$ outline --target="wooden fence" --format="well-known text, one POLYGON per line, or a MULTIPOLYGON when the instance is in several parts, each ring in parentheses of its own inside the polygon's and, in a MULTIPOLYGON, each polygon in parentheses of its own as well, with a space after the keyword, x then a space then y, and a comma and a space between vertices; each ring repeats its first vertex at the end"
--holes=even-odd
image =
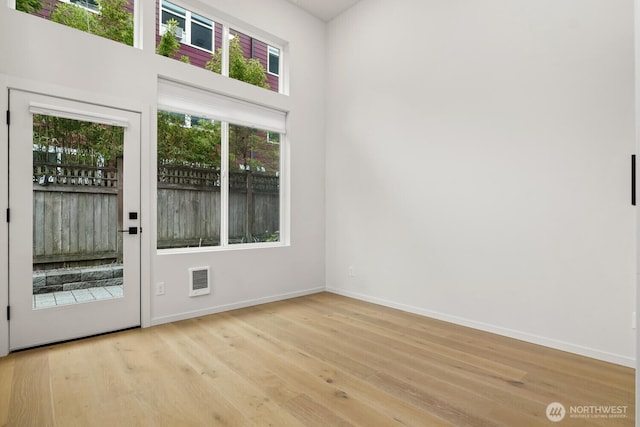
MULTIPOLYGON (((33 261, 37 269, 100 264, 115 262, 121 258, 121 233, 116 232, 122 225, 118 224, 119 188, 118 169, 83 166, 65 166, 57 164, 35 163, 33 171, 33 261)), ((163 166, 158 168, 157 227, 158 248, 208 246, 220 244, 220 176, 218 170, 163 166)), ((276 238, 279 227, 279 177, 249 173, 231 173, 230 178, 229 205, 229 235, 231 243, 264 241, 276 238)))
MULTIPOLYGON (((158 225, 157 243, 159 248, 214 246, 220 244, 220 222, 221 208, 219 171, 214 169, 203 169, 168 166, 161 166, 158 171, 157 215, 158 225)), ((231 173, 229 192, 229 241, 233 243, 265 241, 276 237, 279 229, 279 177, 250 173, 231 173)))
POLYGON ((36 163, 33 172, 33 261, 36 269, 109 263, 117 261, 121 256, 118 228, 118 173, 116 168, 102 168, 86 166, 69 166, 45 163, 36 163))

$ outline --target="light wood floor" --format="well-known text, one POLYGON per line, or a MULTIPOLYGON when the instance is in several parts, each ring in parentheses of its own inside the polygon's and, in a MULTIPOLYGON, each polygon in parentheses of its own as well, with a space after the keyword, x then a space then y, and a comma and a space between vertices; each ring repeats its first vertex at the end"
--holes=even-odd
POLYGON ((290 426, 509 426, 634 426, 634 370, 326 293, 315 295, 146 329, 129 331, 17 353, 0 359, 0 425, 17 426, 290 426), (603 405, 627 406, 626 419, 569 419, 570 406, 603 405), (546 416, 547 404, 558 401, 564 405, 568 414, 560 424, 551 423, 546 416))

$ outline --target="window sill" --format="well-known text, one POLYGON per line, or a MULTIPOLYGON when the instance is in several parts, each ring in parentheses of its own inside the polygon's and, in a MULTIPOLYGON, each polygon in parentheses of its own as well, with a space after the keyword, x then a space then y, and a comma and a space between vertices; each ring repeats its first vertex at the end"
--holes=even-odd
POLYGON ((286 247, 291 245, 283 242, 262 242, 260 243, 237 244, 221 246, 194 247, 186 248, 160 249, 156 250, 157 255, 161 256, 168 255, 176 255, 200 253, 204 253, 223 252, 234 251, 277 248, 286 247))
POLYGON ((199 46, 194 45, 186 42, 182 42, 182 40, 180 43, 185 46, 189 47, 205 52, 209 54, 213 54, 214 52, 214 51, 203 48, 199 46))

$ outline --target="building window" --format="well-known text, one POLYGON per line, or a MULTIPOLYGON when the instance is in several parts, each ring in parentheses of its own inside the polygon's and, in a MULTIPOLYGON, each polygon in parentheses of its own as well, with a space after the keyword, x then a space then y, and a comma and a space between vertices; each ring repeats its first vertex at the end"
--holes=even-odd
POLYGON ((165 33, 168 21, 173 20, 177 22, 177 26, 174 32, 176 37, 180 42, 206 50, 210 52, 213 50, 213 31, 214 25, 213 21, 166 1, 162 1, 162 10, 161 17, 160 36, 165 33))
POLYGON ((98 12, 99 12, 100 8, 100 7, 97 1, 93 0, 60 0, 63 2, 71 3, 85 8, 91 11, 98 12))
POLYGON ((267 142, 271 143, 272 144, 279 144, 280 142, 280 134, 276 132, 267 132, 267 142))
POLYGON ((268 46, 268 72, 276 76, 280 76, 279 75, 280 50, 272 46, 268 46))
POLYGON ((285 170, 282 156, 285 127, 285 113, 168 81, 159 82, 157 154, 158 179, 157 194, 157 249, 164 249, 237 246, 244 244, 274 245, 284 243, 281 213, 286 195, 280 183, 285 170))
POLYGON ((162 9, 161 20, 162 28, 161 33, 164 33, 168 21, 174 20, 178 23, 177 26, 175 35, 180 41, 184 40, 184 35, 186 27, 186 10, 163 0, 162 5, 162 9))
POLYGON ((212 51, 213 29, 213 22, 205 18, 195 14, 191 14, 191 30, 189 34, 190 38, 190 44, 197 46, 208 51, 212 51))

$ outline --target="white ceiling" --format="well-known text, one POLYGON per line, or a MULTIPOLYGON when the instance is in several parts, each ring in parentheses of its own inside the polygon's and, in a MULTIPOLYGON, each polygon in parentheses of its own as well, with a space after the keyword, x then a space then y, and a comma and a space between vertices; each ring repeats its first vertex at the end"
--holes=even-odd
POLYGON ((326 22, 330 21, 338 15, 358 2, 360 0, 287 0, 315 16, 326 22))

